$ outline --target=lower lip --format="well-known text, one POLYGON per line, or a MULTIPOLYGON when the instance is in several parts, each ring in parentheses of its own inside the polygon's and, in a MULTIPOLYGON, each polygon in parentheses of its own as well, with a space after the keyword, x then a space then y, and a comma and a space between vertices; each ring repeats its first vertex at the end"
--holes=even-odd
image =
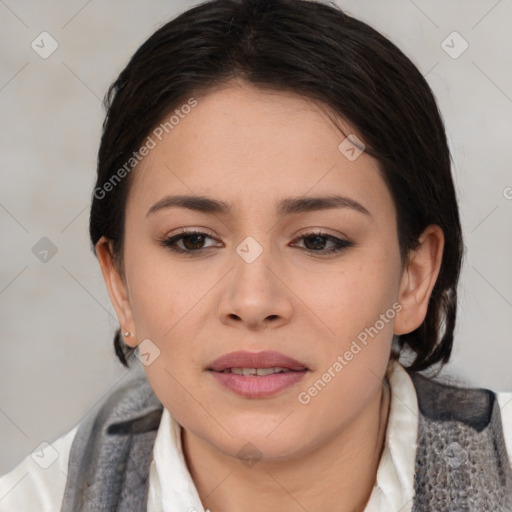
POLYGON ((247 376, 229 373, 210 371, 219 383, 223 386, 237 394, 247 397, 254 398, 259 398, 269 396, 295 384, 303 379, 308 370, 301 371, 293 371, 263 376, 247 376))

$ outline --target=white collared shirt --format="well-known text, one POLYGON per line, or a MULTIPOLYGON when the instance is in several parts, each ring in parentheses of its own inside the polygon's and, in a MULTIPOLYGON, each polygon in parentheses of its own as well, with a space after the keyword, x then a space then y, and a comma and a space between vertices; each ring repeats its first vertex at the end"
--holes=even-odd
MULTIPOLYGON (((384 449, 378 468, 376 483, 364 512, 382 512, 392 510, 411 512, 413 503, 415 461, 418 421, 418 408, 415 388, 405 369, 398 362, 393 362, 388 373, 391 392, 391 401, 384 449)), ((180 425, 173 419, 168 410, 164 408, 153 450, 153 459, 150 466, 148 497, 148 512, 209 512, 203 508, 194 483, 185 463, 181 444, 180 425)), ((0 512, 59 512, 63 498, 71 445, 79 425, 50 445, 57 451, 59 457, 45 470, 29 455, 10 472, 0 478, 0 512)), ((507 449, 512 463, 512 392, 497 393, 501 412, 507 449)))

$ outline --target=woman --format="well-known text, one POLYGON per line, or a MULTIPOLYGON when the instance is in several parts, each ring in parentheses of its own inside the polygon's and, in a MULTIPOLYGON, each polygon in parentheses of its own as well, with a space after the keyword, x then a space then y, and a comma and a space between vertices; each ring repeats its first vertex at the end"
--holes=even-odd
POLYGON ((62 455, 45 471, 26 464, 0 479, 3 510, 257 511, 270 510, 395 511, 512 510, 512 419, 507 395, 430 379, 418 372, 443 366, 451 356, 463 243, 445 130, 432 93, 421 73, 395 45, 365 24, 328 5, 304 0, 214 0, 194 7, 162 27, 141 46, 109 90, 90 218, 90 239, 121 326, 113 339, 117 356, 127 367, 136 355, 146 374, 113 394, 99 412, 89 416, 52 446, 62 455), (23 469, 32 481, 22 494, 12 486, 23 469), (412 360, 406 365, 398 362, 401 355, 412 360))

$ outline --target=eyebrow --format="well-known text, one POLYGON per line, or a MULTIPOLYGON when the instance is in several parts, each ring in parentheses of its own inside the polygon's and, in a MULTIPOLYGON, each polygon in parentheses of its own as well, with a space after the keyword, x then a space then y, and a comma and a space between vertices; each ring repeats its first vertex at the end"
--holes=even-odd
MULTIPOLYGON (((278 202, 276 210, 279 216, 283 216, 321 210, 339 208, 349 208, 371 217, 370 212, 362 205, 358 202, 348 197, 337 195, 323 196, 294 197, 282 199, 278 202)), ((172 195, 174 196, 166 196, 151 206, 146 215, 146 217, 163 209, 175 207, 179 207, 203 213, 212 214, 229 214, 232 210, 232 204, 222 201, 204 196, 172 195)))

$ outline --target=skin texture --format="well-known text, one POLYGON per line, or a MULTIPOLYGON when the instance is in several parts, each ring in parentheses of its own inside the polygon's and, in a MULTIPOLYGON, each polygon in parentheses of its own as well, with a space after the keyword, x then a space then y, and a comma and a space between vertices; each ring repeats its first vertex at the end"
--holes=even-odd
MULTIPOLYGON (((337 148, 345 137, 320 105, 292 93, 261 90, 237 80, 227 87, 196 97, 198 104, 136 167, 127 202, 123 273, 114 265, 108 241, 101 238, 96 247, 103 276, 122 328, 136 334, 125 341, 133 347, 147 338, 159 348, 161 354, 144 371, 157 396, 184 429, 182 439, 186 461, 204 505, 215 511, 363 511, 374 484, 384 442, 391 395, 385 377, 393 335, 410 332, 422 323, 440 265, 444 239, 439 226, 429 226, 420 238, 421 244, 404 267, 400 261, 394 202, 379 172, 378 162, 364 152, 352 162, 337 148), (275 350, 301 361, 310 370, 301 382, 272 396, 258 399, 239 396, 219 385, 206 367, 217 357, 236 350, 258 351, 275 350), (396 302, 401 309, 308 404, 300 404, 297 396, 315 383, 363 331, 374 324, 396 302), (278 217, 274 207, 281 198, 335 194, 348 196, 368 209, 370 216, 345 206, 278 217), (146 215, 151 206, 170 193, 207 196, 233 204, 231 214, 200 213, 175 206, 146 215), (180 228, 205 232, 207 238, 177 241, 180 248, 188 248, 192 255, 177 254, 158 242, 179 232, 180 228), (352 246, 330 255, 321 252, 334 246, 328 239, 300 238, 312 230, 353 242, 352 246), (254 238, 264 251, 249 264, 235 250, 248 235, 254 238), (257 463, 248 467, 236 455, 249 442, 259 451, 257 463)), ((348 123, 338 120, 346 135, 357 133, 348 123)))

